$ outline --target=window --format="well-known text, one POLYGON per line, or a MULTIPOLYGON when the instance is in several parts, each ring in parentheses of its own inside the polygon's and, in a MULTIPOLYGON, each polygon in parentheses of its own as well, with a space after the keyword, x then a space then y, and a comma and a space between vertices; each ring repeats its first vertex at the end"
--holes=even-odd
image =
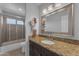
POLYGON ((7 24, 16 24, 16 19, 7 18, 7 24))
POLYGON ((24 22, 22 21, 17 21, 17 24, 22 25, 24 25, 24 22))

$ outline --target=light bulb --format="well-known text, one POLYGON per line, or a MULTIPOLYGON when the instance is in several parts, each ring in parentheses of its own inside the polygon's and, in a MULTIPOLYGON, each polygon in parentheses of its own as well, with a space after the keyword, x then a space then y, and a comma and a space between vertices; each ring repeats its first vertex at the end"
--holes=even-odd
POLYGON ((53 9, 53 5, 49 5, 48 7, 48 11, 52 11, 53 9))
POLYGON ((43 11, 43 14, 45 14, 47 13, 47 9, 43 9, 42 13, 43 11))

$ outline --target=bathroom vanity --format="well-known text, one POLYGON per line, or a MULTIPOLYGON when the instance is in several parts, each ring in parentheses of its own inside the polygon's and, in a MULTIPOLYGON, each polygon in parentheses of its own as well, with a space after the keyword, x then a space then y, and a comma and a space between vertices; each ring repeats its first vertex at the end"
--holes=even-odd
POLYGON ((29 44, 30 48, 29 53, 30 51, 30 56, 79 56, 79 42, 78 44, 79 41, 75 41, 74 39, 74 41, 66 38, 60 38, 62 37, 57 38, 55 35, 52 39, 54 40, 51 40, 55 43, 50 45, 49 44, 45 44, 40 41, 45 40, 46 37, 40 36, 35 36, 37 37, 32 38, 34 37, 30 37, 29 44), (66 39, 68 40, 65 40, 66 39), (75 45, 75 43, 76 43, 76 44, 75 45))

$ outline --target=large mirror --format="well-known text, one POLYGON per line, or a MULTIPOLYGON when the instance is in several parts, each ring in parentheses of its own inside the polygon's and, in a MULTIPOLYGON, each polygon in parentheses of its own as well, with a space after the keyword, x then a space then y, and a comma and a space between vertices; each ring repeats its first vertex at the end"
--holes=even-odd
POLYGON ((70 4, 62 8, 50 13, 46 15, 42 16, 42 17, 41 21, 42 19, 41 23, 42 23, 41 29, 41 33, 46 32, 51 32, 59 34, 66 34, 73 35, 74 31, 73 30, 73 26, 74 28, 73 24, 74 20, 73 22, 73 4, 70 4), (44 23, 44 24, 43 25, 43 23, 44 23))

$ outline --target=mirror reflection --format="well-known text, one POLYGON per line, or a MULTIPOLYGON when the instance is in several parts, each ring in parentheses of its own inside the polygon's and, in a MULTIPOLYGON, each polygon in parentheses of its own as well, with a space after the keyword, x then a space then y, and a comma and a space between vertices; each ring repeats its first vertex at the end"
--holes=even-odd
POLYGON ((72 5, 69 5, 63 8, 50 13, 44 16, 42 16, 41 23, 42 24, 41 27, 41 33, 50 32, 58 34, 62 34, 73 35, 73 17, 72 19, 73 15, 72 12, 73 14, 72 9, 72 5))

